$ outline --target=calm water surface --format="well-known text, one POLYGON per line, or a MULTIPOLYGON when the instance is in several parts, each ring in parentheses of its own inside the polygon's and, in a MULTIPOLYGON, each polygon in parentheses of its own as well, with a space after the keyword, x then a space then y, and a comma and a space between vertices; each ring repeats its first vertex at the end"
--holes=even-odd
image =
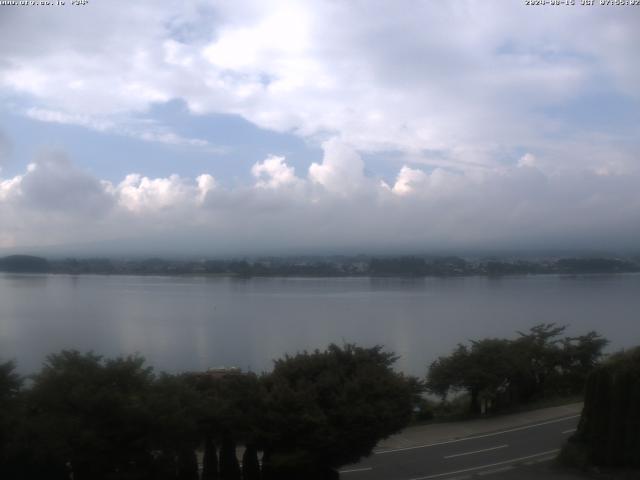
POLYGON ((570 325, 568 332, 575 335, 595 329, 612 341, 612 349, 640 344, 640 275, 584 276, 539 276, 492 279, 478 277, 416 280, 355 278, 325 279, 260 278, 244 280, 230 278, 20 275, 0 274, 0 361, 15 357, 23 373, 36 370, 46 355, 64 348, 91 350, 108 356, 141 352, 155 368, 174 372, 216 366, 235 366, 256 371, 270 370, 274 358, 300 350, 326 347, 327 343, 347 341, 369 346, 380 343, 401 356, 396 367, 412 374, 423 375, 428 364, 437 356, 448 353, 459 341, 492 336, 510 336, 541 321, 570 325))

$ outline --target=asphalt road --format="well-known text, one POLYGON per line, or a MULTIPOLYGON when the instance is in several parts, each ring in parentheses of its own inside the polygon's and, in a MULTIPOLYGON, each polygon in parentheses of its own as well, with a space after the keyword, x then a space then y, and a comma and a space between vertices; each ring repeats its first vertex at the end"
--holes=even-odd
POLYGON ((525 466, 550 460, 556 456, 561 446, 575 429, 580 415, 573 415, 529 425, 442 442, 384 451, 380 451, 358 464, 341 469, 341 480, 449 480, 479 475, 488 478, 519 466, 525 466))

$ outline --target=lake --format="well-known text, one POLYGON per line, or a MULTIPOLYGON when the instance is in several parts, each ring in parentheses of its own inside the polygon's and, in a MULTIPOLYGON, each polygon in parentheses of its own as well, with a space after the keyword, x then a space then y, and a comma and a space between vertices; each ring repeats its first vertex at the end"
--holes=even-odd
POLYGON ((539 322, 553 322, 570 325, 567 331, 571 335, 596 330, 611 341, 610 350, 640 344, 640 275, 542 276, 490 278, 480 277, 407 279, 367 278, 238 278, 32 275, 0 274, 0 360, 17 359, 20 372, 27 373, 38 369, 46 355, 67 347, 111 356, 139 352, 156 368, 173 372, 221 366, 234 366, 259 372, 270 369, 274 358, 305 349, 323 348, 330 343, 354 342, 365 347, 380 344, 400 355, 397 368, 411 374, 423 376, 430 362, 454 348, 458 342, 491 336, 512 337, 539 322))

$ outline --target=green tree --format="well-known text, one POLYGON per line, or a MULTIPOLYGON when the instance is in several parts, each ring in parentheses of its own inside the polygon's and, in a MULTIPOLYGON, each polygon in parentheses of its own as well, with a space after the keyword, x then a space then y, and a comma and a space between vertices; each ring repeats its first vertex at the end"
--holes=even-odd
POLYGON ((76 480, 104 478, 108 475, 136 474, 147 469, 150 460, 147 447, 147 434, 151 419, 147 414, 146 401, 148 390, 153 378, 152 370, 144 365, 144 359, 137 357, 129 357, 106 360, 92 353, 82 354, 75 351, 65 351, 48 357, 42 369, 33 379, 33 385, 28 396, 30 414, 31 434, 40 454, 36 453, 35 464, 45 462, 57 470, 63 470, 68 463, 76 480))
POLYGON ((561 368, 564 375, 564 380, 562 384, 563 389, 568 393, 575 393, 582 392, 589 374, 599 363, 602 357, 604 348, 609 342, 594 331, 577 337, 568 337, 562 340, 562 353, 561 368))
POLYGON ((486 339, 479 341, 472 341, 470 348, 460 344, 449 357, 441 357, 430 365, 428 376, 427 387, 433 393, 445 397, 451 391, 465 390, 469 395, 470 400, 469 405, 470 412, 475 414, 487 409, 497 401, 499 394, 507 390, 513 373, 513 363, 510 356, 510 342, 502 339, 486 339))
POLYGON ((585 403, 577 431, 563 449, 562 457, 566 459, 579 459, 580 466, 593 465, 603 466, 640 468, 640 346, 628 351, 616 354, 589 374, 586 388, 585 403))
POLYGON ((559 336, 566 330, 566 326, 558 326, 554 323, 543 323, 534 326, 527 332, 518 332, 520 337, 513 341, 514 353, 514 361, 517 367, 517 373, 513 380, 512 388, 517 392, 515 396, 525 402, 549 393, 557 393, 554 389, 562 372, 560 368, 563 355, 561 346, 562 340, 559 336))
POLYGON ((216 447, 211 434, 205 434, 204 448, 203 461, 202 480, 216 480, 219 478, 218 473, 218 460, 216 447))
POLYGON ((236 444, 232 436, 229 434, 223 438, 220 453, 220 480, 241 480, 241 472, 236 453, 236 444))
MULTIPOLYGON (((235 372, 219 375, 212 375, 206 372, 189 374, 186 378, 194 390, 198 393, 201 410, 198 419, 198 426, 202 437, 210 440, 209 449, 214 448, 215 443, 221 446, 219 459, 220 479, 235 479, 240 477, 240 470, 235 451, 236 443, 256 445, 261 435, 261 418, 264 413, 264 397, 261 384, 255 374, 235 372)), ((213 475, 213 466, 206 468, 207 475, 213 475)), ((214 461, 214 452, 209 455, 207 463, 214 461)))
POLYGON ((574 394, 581 392, 588 373, 597 365, 607 341, 594 332, 576 337, 560 337, 567 327, 550 323, 536 325, 525 333, 519 332, 519 337, 513 340, 505 339, 486 339, 470 342, 469 346, 460 344, 447 356, 440 357, 430 365, 427 375, 427 389, 445 399, 450 392, 465 391, 469 397, 469 412, 476 414, 491 408, 496 409, 506 405, 527 401, 548 395, 574 394))
POLYGON ((19 443, 16 438, 16 433, 18 429, 22 427, 22 416, 23 412, 20 408, 20 391, 23 380, 15 371, 16 366, 14 361, 10 361, 0 364, 0 478, 11 478, 16 475, 21 468, 21 461, 18 457, 18 452, 17 450, 19 443))
POLYGON ((161 453, 157 460, 157 469, 169 472, 177 472, 178 478, 187 480, 193 478, 197 468, 197 463, 195 457, 195 451, 202 441, 202 435, 199 426, 199 421, 203 414, 203 406, 199 393, 193 388, 188 375, 173 375, 162 373, 153 383, 146 403, 149 415, 154 419, 149 428, 149 445, 152 450, 161 453))
POLYGON ((449 393, 462 387, 463 383, 462 375, 468 365, 469 351, 465 345, 459 344, 455 350, 448 356, 441 356, 430 365, 427 376, 427 390, 432 393, 441 397, 444 402, 449 393))
POLYGON ((263 443, 265 454, 263 461, 265 478, 336 478, 335 469, 345 464, 352 463, 369 454, 378 441, 402 429, 409 422, 418 392, 418 383, 393 371, 391 367, 396 359, 395 355, 383 351, 381 347, 363 348, 348 344, 341 347, 332 344, 324 351, 305 352, 276 361, 273 372, 263 378, 266 394, 265 425, 263 443))
POLYGON ((257 448, 254 444, 250 444, 246 446, 245 451, 243 455, 242 470, 242 480, 260 480, 260 467, 258 457, 258 452, 257 448))

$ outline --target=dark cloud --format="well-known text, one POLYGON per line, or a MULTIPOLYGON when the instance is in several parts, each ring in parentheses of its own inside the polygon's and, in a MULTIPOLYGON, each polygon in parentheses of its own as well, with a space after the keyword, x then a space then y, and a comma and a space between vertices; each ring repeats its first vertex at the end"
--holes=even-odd
POLYGON ((71 215, 91 216, 95 219, 105 214, 113 206, 113 198, 106 192, 103 184, 94 177, 74 166, 63 152, 49 151, 40 154, 36 161, 30 165, 28 173, 24 177, 21 183, 22 198, 29 208, 41 212, 47 212, 56 211, 71 215))

